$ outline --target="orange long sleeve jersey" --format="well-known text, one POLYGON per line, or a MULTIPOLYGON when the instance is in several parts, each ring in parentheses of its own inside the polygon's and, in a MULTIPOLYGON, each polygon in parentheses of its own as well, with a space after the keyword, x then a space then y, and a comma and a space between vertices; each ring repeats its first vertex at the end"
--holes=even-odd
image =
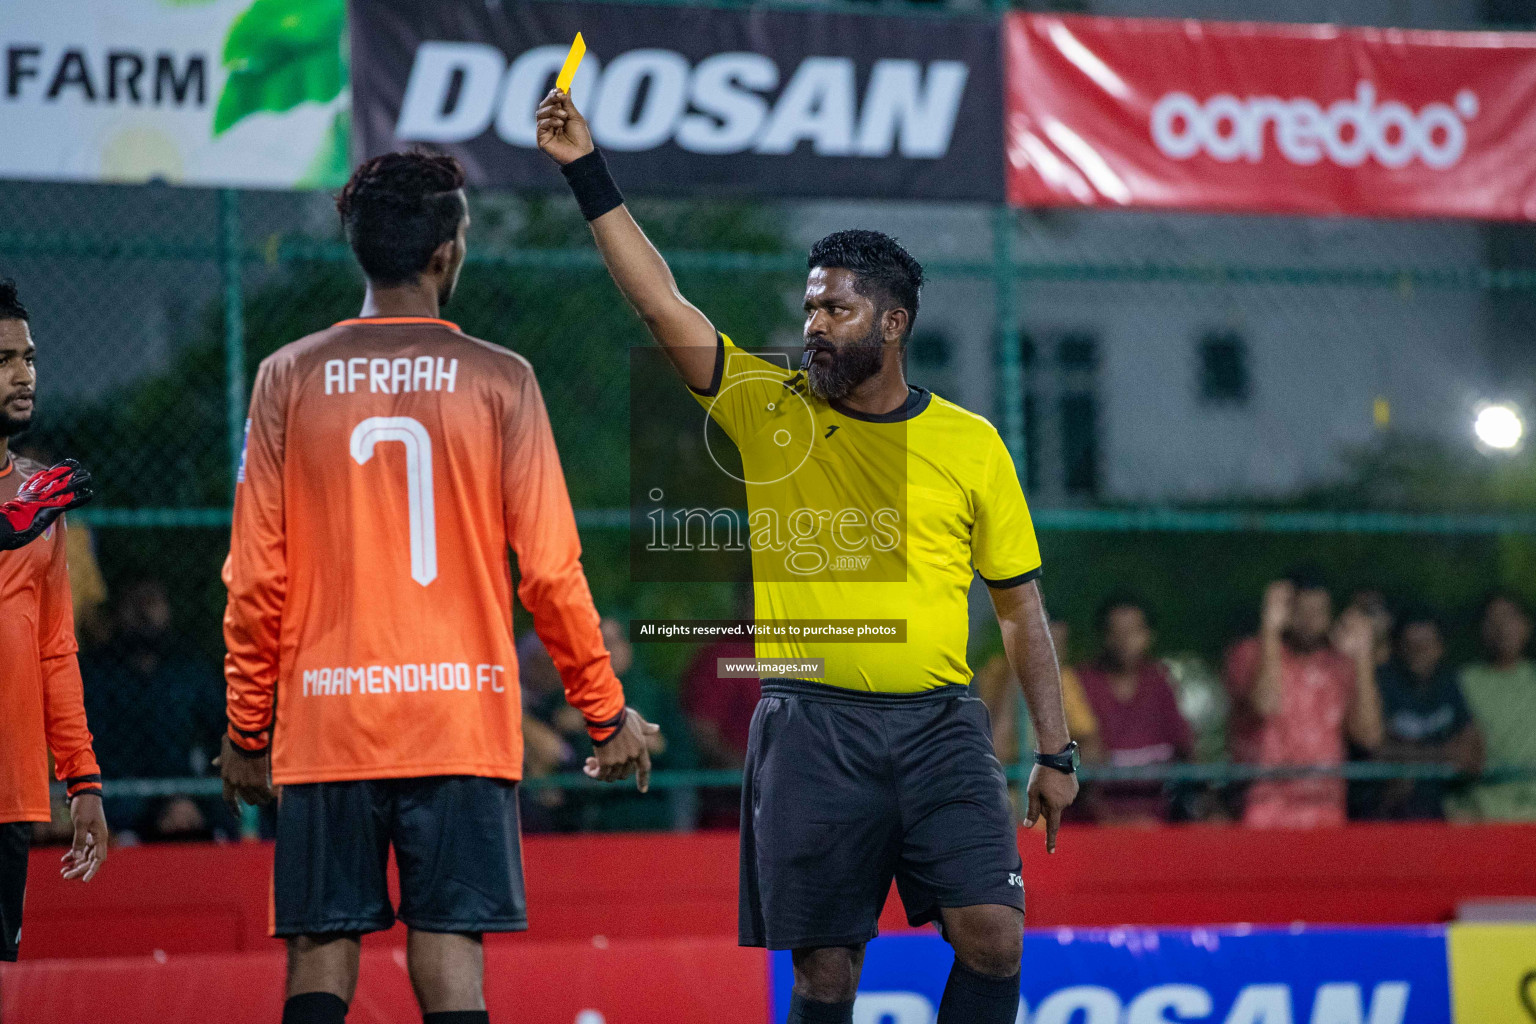
MULTIPOLYGON (((66 529, 62 517, 42 536, 22 548, 0 553, 0 823, 50 820, 47 755, 52 750, 58 779, 67 781, 69 795, 102 789, 85 715, 66 558, 66 529)), ((25 480, 44 467, 15 458, 0 468, 0 501, 13 499, 25 480)))
POLYGON ((271 744, 275 784, 456 774, 519 779, 522 773, 521 708, 513 634, 509 547, 518 554, 519 595, 560 671, 570 703, 584 714, 593 740, 605 740, 622 719, 625 699, 600 636, 599 620, 580 562, 580 541, 542 396, 529 363, 520 356, 465 335, 447 321, 422 318, 350 319, 285 347, 262 363, 255 382, 224 578, 229 597, 225 618, 227 701, 231 740, 250 752, 271 744))

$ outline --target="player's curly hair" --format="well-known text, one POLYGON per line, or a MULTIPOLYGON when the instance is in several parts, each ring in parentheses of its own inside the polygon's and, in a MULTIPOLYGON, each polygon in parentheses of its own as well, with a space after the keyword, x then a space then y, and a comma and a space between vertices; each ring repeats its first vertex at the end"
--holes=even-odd
POLYGON ((923 267, 895 238, 878 231, 855 229, 832 233, 815 243, 809 253, 807 268, 845 268, 855 274, 859 293, 906 309, 909 313, 907 331, 909 337, 918 313, 920 291, 924 281, 923 267))
POLYGON ((466 182, 463 166, 452 156, 421 151, 383 154, 360 164, 337 198, 336 206, 351 247, 368 279, 379 286, 391 286, 415 282, 426 268, 435 249, 454 236, 466 211, 460 192, 466 182))
POLYGON ((17 287, 14 281, 8 278, 0 278, 0 320, 19 320, 24 322, 29 321, 29 313, 19 300, 17 287))

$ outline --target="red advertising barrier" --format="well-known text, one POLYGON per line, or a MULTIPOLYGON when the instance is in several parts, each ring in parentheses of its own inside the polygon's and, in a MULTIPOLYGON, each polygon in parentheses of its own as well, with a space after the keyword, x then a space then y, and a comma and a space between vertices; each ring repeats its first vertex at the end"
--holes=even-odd
MULTIPOLYGON (((626 941, 498 943, 487 948, 485 970, 487 1002, 494 1019, 536 1024, 675 1024, 683 1020, 715 1024, 765 1024, 768 1001, 768 961, 763 951, 739 949, 730 938, 626 941)), ((22 1024, 80 1024, 86 1020, 124 1024, 272 1023, 282 1016, 284 956, 275 943, 266 953, 182 954, 117 959, 40 961, 7 968, 0 976, 0 1020, 22 1024)), ((357 994, 348 1015, 349 1024, 419 1024, 421 1019, 406 972, 403 948, 378 945, 365 949, 357 994)))
POLYGON ((1027 206, 1145 207, 1328 215, 1536 220, 1536 33, 1453 32, 1076 17, 1014 13, 1004 21, 1006 187, 1010 203, 1027 206))
MULTIPOLYGON (((273 852, 269 842, 224 845, 147 845, 114 850, 97 878, 87 885, 60 880, 57 847, 32 852, 22 958, 107 957, 138 954, 268 950, 277 946, 268 936, 273 852)), ((495 936, 491 943, 541 941, 698 936, 736 936, 737 837, 733 831, 695 834, 535 836, 524 839, 524 859, 531 929, 527 936, 495 936)), ((406 932, 399 925, 381 941, 403 945, 406 932)), ((398 893, 392 864, 391 887, 398 893)))
MULTIPOLYGON (((1463 900, 1506 897, 1536 898, 1536 825, 1451 826, 1429 824, 1367 825, 1309 831, 1255 831, 1236 827, 1100 828, 1067 826, 1056 855, 1045 855, 1041 829, 1021 834, 1030 926, 1187 925, 1226 923, 1432 923, 1452 919, 1463 900)), ((266 935, 272 850, 267 844, 132 847, 116 850, 92 884, 67 883, 58 878, 58 849, 35 850, 31 864, 22 961, 47 958, 266 951, 277 947, 266 935)), ((532 930, 526 935, 489 938, 491 948, 549 942, 699 937, 735 940, 737 860, 735 833, 700 834, 532 836, 524 844, 532 930)), ((886 929, 902 928, 901 906, 893 893, 881 924, 886 929)), ((405 935, 399 927, 376 941, 397 946, 405 935)))

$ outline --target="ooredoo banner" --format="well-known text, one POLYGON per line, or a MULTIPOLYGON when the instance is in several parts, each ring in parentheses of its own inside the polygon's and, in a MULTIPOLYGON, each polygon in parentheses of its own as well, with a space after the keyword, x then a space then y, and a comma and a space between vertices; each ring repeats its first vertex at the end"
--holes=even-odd
POLYGON ((945 18, 809 11, 537 2, 425 4, 409 0, 371 0, 351 4, 353 91, 359 157, 415 144, 447 148, 464 161, 474 185, 548 188, 559 179, 536 145, 533 112, 552 84, 577 31, 589 48, 571 89, 622 187, 633 191, 669 194, 786 195, 1001 200, 1001 73, 996 22, 987 18, 945 18))
POLYGON ((1016 205, 1171 208, 1331 215, 1536 220, 1536 33, 1434 32, 1310 25, 1242 24, 1011 14, 1004 20, 1006 174, 1008 199, 1016 205))

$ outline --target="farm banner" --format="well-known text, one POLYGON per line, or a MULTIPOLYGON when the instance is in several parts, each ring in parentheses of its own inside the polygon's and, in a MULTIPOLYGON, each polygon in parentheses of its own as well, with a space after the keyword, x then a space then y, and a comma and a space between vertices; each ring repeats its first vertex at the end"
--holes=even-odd
POLYGON ((7 0, 0 22, 0 177, 134 183, 155 180, 181 184, 285 188, 330 186, 346 180, 349 141, 349 97, 342 43, 345 32, 345 0, 7 0))

